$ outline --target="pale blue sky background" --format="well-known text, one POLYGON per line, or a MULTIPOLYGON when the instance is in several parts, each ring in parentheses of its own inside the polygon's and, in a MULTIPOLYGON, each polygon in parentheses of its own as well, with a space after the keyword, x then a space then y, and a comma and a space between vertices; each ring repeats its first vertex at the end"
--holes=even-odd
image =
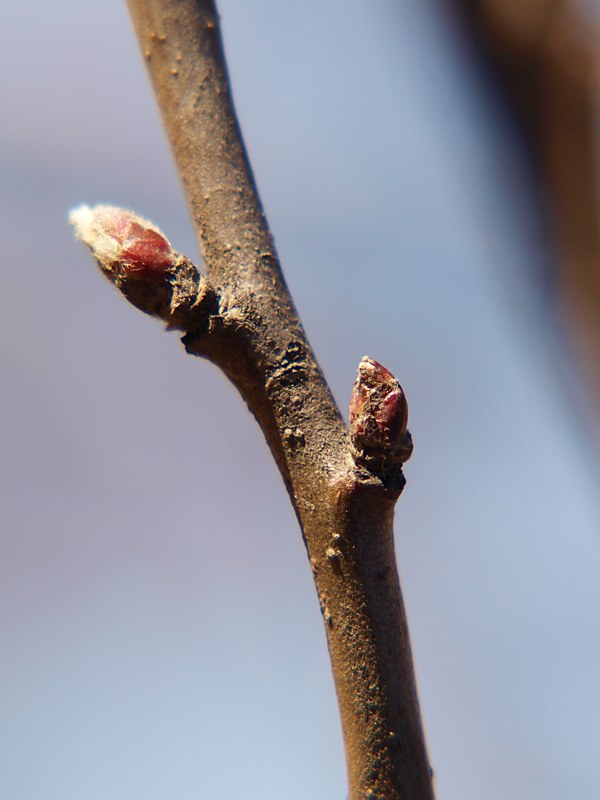
MULTIPOLYGON (((253 420, 214 367, 184 355, 176 336, 127 306, 98 274, 66 225, 67 209, 81 202, 110 202, 131 207, 160 224, 176 247, 194 256, 194 239, 124 4, 31 1, 4 8, 0 73, 3 120, 0 127, 3 385, 1 405, 0 662, 0 797, 10 800, 233 800, 327 800, 346 796, 343 755, 322 624, 301 540, 280 481, 253 420)), ((558 345, 533 298, 530 266, 536 255, 522 191, 511 195, 506 180, 521 176, 486 92, 457 52, 451 21, 431 2, 335 0, 289 4, 268 0, 223 0, 220 4, 235 97, 256 175, 292 292, 337 398, 345 408, 359 358, 366 353, 393 369, 408 393, 415 446, 397 516, 397 544, 431 755, 441 800, 589 800, 600 795, 600 569, 600 504, 597 466, 565 398, 551 355, 558 345)))

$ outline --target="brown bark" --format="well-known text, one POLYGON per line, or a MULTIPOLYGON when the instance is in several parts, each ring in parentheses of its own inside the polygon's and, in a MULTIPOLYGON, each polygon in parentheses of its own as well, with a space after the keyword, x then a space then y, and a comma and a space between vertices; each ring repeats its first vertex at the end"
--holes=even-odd
MULTIPOLYGON (((184 341, 187 351, 215 362, 238 388, 259 423, 276 460, 300 523, 322 609, 342 721, 351 799, 432 800, 433 791, 418 704, 409 639, 394 556, 392 526, 394 504, 404 483, 400 473, 356 464, 347 431, 309 345, 284 282, 272 240, 260 204, 232 106, 215 7, 211 0, 129 0, 130 10, 176 158, 200 242, 207 276, 193 276, 188 261, 178 260, 168 271, 174 297, 166 297, 163 286, 153 300, 151 284, 138 286, 139 275, 108 265, 112 280, 137 304, 185 331, 184 341), (190 299, 190 287, 198 286, 202 301, 196 306, 190 299)), ((373 464, 387 463, 383 451, 373 464)))

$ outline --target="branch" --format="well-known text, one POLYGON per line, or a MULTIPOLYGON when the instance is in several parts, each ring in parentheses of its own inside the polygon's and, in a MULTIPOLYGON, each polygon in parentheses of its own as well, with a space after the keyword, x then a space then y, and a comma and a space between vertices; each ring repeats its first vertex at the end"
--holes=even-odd
POLYGON ((215 362, 238 388, 261 427, 280 469, 303 533, 323 615, 342 720, 351 800, 373 797, 388 800, 432 800, 433 793, 419 710, 409 640, 394 556, 392 526, 393 508, 404 484, 402 465, 412 450, 404 394, 393 375, 371 359, 362 359, 353 392, 348 433, 318 366, 286 288, 250 170, 231 102, 215 7, 211 0, 129 0, 129 5, 190 204, 206 268, 206 275, 172 249, 165 236, 149 222, 121 209, 102 207, 74 211, 72 218, 80 237, 90 246, 102 270, 135 305, 183 331, 186 351, 215 362))
POLYGON ((572 0, 451 0, 462 16, 481 55, 508 101, 514 117, 522 132, 533 169, 539 207, 545 223, 545 234, 556 255, 556 274, 551 282, 558 295, 559 312, 567 324, 578 361, 600 412, 600 373, 597 368, 600 358, 600 167, 598 140, 598 122, 600 74, 598 17, 595 25, 586 16, 580 2, 572 0))

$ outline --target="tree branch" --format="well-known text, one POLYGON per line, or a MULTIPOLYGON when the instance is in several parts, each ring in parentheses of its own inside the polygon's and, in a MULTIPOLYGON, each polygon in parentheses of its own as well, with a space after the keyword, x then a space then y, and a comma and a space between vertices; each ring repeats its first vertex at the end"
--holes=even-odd
POLYGON ((164 235, 149 223, 119 209, 81 209, 72 215, 79 235, 89 245, 106 275, 139 307, 183 331, 186 350, 218 364, 242 394, 259 423, 276 460, 300 522, 324 618, 341 715, 351 799, 431 800, 433 793, 419 710, 409 640, 394 556, 392 526, 394 504, 404 485, 401 467, 413 448, 406 427, 407 405, 399 384, 388 371, 369 359, 362 360, 352 398, 351 427, 348 433, 315 359, 286 288, 250 170, 231 101, 215 6, 210 0, 129 0, 129 6, 190 204, 207 272, 205 277, 186 259, 172 251, 164 235))
POLYGON ((598 145, 598 123, 600 72, 598 16, 593 22, 585 15, 581 3, 573 0, 450 0, 461 15, 481 55, 508 101, 514 117, 523 134, 533 170, 539 210, 545 224, 545 235, 555 254, 556 274, 552 276, 552 288, 556 290, 558 310, 567 327, 576 356, 596 405, 600 412, 600 373, 597 367, 600 357, 600 153, 598 145))

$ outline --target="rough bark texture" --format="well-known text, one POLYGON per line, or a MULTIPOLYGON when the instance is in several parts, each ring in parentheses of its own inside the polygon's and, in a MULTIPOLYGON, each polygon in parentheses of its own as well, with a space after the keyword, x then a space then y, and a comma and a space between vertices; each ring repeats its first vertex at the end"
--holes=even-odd
POLYGON ((182 260, 169 272, 169 281, 200 286, 203 301, 195 308, 186 289, 186 308, 178 308, 162 294, 156 303, 127 276, 120 289, 185 332, 184 343, 189 353, 207 358, 219 365, 241 393, 261 427, 276 460, 300 522, 324 619, 343 726, 351 799, 429 800, 434 796, 421 723, 407 627, 395 563, 392 530, 393 508, 404 482, 397 475, 356 464, 344 424, 310 348, 285 284, 249 167, 231 102, 215 6, 208 0, 128 0, 132 17, 183 181, 200 243, 207 276, 190 278, 189 262, 182 260))

